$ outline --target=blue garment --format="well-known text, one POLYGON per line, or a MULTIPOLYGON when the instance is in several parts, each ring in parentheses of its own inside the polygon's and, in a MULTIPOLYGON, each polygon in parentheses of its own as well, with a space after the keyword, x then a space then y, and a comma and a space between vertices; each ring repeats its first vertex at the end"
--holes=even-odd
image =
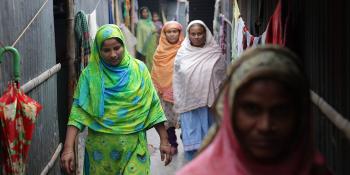
POLYGON ((196 152, 197 154, 197 150, 193 150, 189 151, 185 151, 184 153, 184 156, 187 161, 189 161, 193 160, 193 157, 194 159, 196 152))
POLYGON ((202 107, 183 113, 180 114, 180 118, 182 134, 182 139, 184 150, 185 151, 190 151, 197 150, 200 146, 209 129, 213 122, 213 117, 208 107, 202 107))
POLYGON ((108 8, 109 20, 109 24, 115 24, 112 10, 112 1, 110 0, 108 0, 108 8))

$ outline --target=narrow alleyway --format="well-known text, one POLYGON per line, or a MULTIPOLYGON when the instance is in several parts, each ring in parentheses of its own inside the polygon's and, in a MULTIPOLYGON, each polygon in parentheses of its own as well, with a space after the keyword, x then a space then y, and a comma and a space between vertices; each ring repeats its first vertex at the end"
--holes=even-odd
POLYGON ((184 155, 182 144, 180 137, 180 129, 176 129, 176 133, 178 138, 177 140, 179 145, 178 148, 178 154, 177 154, 172 158, 172 162, 167 166, 164 166, 164 161, 163 163, 160 159, 159 144, 159 138, 157 133, 155 129, 153 128, 147 131, 147 135, 150 153, 151 155, 151 174, 154 175, 172 175, 183 166, 186 162, 184 155))
MULTIPOLYGON (((304 0, 86 0, 46 0, 34 1, 18 0, 14 1, 2 0, 0 9, 0 175, 5 175, 19 167, 27 175, 64 175, 71 171, 70 164, 76 164, 75 175, 91 174, 95 175, 116 174, 136 174, 135 171, 148 172, 152 175, 196 174, 191 167, 188 172, 184 167, 190 164, 202 171, 197 174, 242 175, 242 171, 254 175, 267 174, 271 175, 304 174, 329 171, 335 175, 350 175, 350 9, 350 1, 304 0), (168 123, 178 121, 179 114, 183 120, 182 128, 176 129, 178 152, 167 167, 161 159, 159 136, 154 127, 146 132, 151 164, 150 170, 145 162, 149 157, 135 153, 140 146, 145 151, 144 137, 138 137, 139 143, 133 136, 151 127, 155 122, 163 121, 162 111, 168 123), (211 125, 210 116, 213 109, 222 114, 216 121, 218 131, 207 152, 198 155, 208 159, 187 160, 201 145, 211 125), (7 96, 9 84, 41 105, 42 109, 34 105, 24 109, 18 108, 25 106, 16 99, 14 104, 7 96), (286 54, 266 59, 270 53, 259 56, 245 55, 246 50, 258 47, 267 49, 266 45, 290 49, 286 54), (272 116, 278 123, 262 120, 253 115, 239 116, 239 111, 249 113, 248 109, 260 108, 262 119, 278 110, 290 113, 288 120, 272 116), (272 88, 260 89, 254 96, 269 96, 256 102, 244 101, 261 80, 268 80, 272 88), (247 133, 254 127, 240 128, 239 124, 244 122, 267 129, 272 132, 261 132, 261 128, 256 127, 257 134, 247 133), (89 156, 85 165, 93 165, 91 169, 84 169, 84 156, 89 156), (287 102, 279 105, 271 104, 274 99, 287 102), (87 142, 89 128, 97 132, 90 132, 91 139, 87 142), (257 72, 254 65, 261 66, 263 71, 257 72), (305 168, 305 173, 298 173, 297 168, 305 168), (182 130, 185 144, 179 138, 182 130), (259 167, 271 171, 264 174, 259 167), (23 118, 31 118, 31 122, 24 122, 23 118), (80 128, 85 128, 84 132, 76 134, 80 128), (291 68, 290 75, 286 75, 287 68, 291 68), (297 78, 293 78, 296 72, 300 73, 297 78), (187 140, 197 139, 193 144, 187 140), (85 141, 90 146, 85 150, 85 141), (93 154, 84 154, 88 149, 93 154), (140 63, 137 59, 143 61, 147 67, 140 63), (294 81, 302 77, 303 81, 294 81), (275 92, 268 95, 268 90, 275 92), (158 105, 157 93, 160 101, 158 105)), ((169 144, 173 144, 173 129, 161 131, 164 139, 168 133, 169 144)))

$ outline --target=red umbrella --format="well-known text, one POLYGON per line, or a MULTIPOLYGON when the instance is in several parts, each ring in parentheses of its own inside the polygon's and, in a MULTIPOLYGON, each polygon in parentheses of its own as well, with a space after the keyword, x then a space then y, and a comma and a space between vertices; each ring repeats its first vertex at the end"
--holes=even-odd
MULTIPOLYGON (((0 99, 0 123, 1 133, 0 135, 2 150, 0 154, 3 159, 1 163, 3 173, 11 175, 25 175, 25 165, 28 155, 29 148, 31 141, 34 128, 34 124, 39 112, 43 107, 38 103, 26 95, 25 95, 23 91, 19 89, 19 84, 16 82, 9 82, 8 88, 0 99)), ((17 50, 11 47, 6 47, 2 50, 0 50, 0 63, 1 61, 1 55, 6 51, 10 51, 15 54, 15 66, 18 66, 14 69, 15 71, 15 80, 18 81, 19 79, 19 56, 17 50)))

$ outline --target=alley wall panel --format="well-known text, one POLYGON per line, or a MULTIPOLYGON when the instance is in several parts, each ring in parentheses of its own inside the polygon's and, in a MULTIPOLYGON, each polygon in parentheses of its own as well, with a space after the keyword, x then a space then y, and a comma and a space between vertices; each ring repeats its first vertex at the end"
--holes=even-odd
MULTIPOLYGON (((20 82, 22 85, 39 75, 56 64, 55 44, 53 18, 53 5, 52 1, 48 1, 41 12, 34 21, 15 46, 18 50, 21 56, 21 78, 20 82)), ((27 165, 27 170, 26 174, 31 175, 38 175, 48 162, 59 143, 57 115, 57 86, 56 75, 55 76, 27 94, 43 105, 43 109, 40 114, 37 120, 32 142, 29 153, 29 161, 27 165)), ((30 1, 24 0, 1 0, 0 13, 0 42, 4 45, 12 45, 22 31, 33 17, 45 0, 30 1)), ((12 80, 13 74, 12 65, 13 63, 11 54, 6 54, 6 58, 0 65, 0 93, 2 94, 6 88, 8 81, 12 80)), ((55 164, 51 174, 60 174, 59 164, 55 164)))

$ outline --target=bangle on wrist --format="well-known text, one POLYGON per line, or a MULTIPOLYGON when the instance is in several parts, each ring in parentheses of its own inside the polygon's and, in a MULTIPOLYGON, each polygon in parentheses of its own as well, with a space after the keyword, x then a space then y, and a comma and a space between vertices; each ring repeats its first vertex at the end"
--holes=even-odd
POLYGON ((65 155, 74 153, 74 151, 70 151, 68 152, 64 152, 63 151, 62 156, 66 156, 65 155))
POLYGON ((171 144, 169 143, 165 144, 160 144, 160 146, 171 146, 171 144))

